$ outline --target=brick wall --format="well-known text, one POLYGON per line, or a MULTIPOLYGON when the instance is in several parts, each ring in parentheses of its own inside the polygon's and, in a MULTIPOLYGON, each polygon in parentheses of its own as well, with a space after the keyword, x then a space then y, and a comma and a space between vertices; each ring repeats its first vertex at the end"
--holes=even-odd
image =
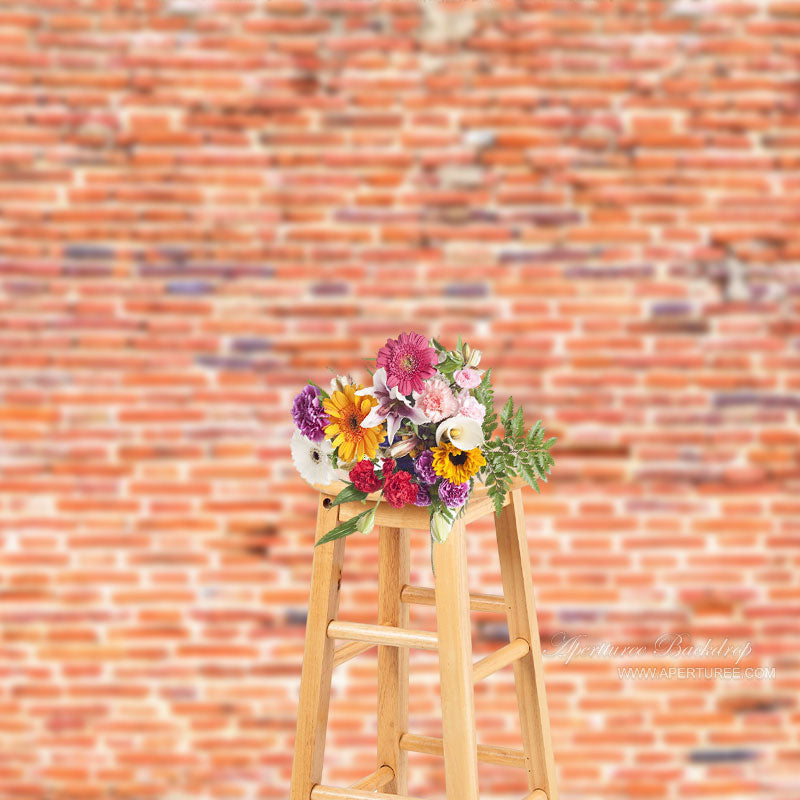
MULTIPOLYGON (((563 798, 799 798, 800 501, 798 495, 800 180, 800 4, 792 0, 421 2, 414 0, 167 0, 6 2, 0 6, 0 696, 0 795, 5 798, 214 798, 278 800, 287 796, 312 543, 314 499, 288 461, 289 400, 306 378, 356 368, 391 334, 411 328, 452 342, 459 331, 484 351, 502 395, 512 392, 560 438, 553 484, 541 498, 528 497, 528 527, 543 636, 584 633, 588 641, 649 642, 665 630, 754 642, 749 665, 776 666, 775 681, 676 680, 619 681, 615 658, 546 661, 551 713, 563 798)), ((329 739, 328 779, 342 785, 373 769, 375 664, 365 656, 337 673, 329 739)), ((376 541, 361 536, 348 544, 342 616, 373 620, 376 541)), ((478 689, 482 742, 517 744, 510 676, 501 672, 478 689)), ((436 733, 438 706, 436 660, 413 654, 412 730, 436 733)), ((470 539, 474 590, 500 588, 491 531, 483 526, 470 539)), ((481 768, 486 798, 521 798, 520 775, 501 768, 481 768)), ((414 794, 442 797, 439 760, 412 756, 414 794)), ((476 651, 487 652, 505 633, 496 619, 476 616, 476 651)), ((430 584, 426 540, 414 542, 414 581, 430 584)), ((413 612, 415 625, 435 624, 425 609, 413 612)))

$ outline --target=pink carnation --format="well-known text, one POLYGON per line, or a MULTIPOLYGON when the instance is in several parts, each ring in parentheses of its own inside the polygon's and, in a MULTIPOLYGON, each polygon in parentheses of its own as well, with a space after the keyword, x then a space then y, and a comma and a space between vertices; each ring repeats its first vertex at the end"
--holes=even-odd
POLYGON ((425 382, 421 393, 417 399, 415 408, 420 408, 430 422, 438 422, 455 415, 458 409, 458 404, 448 382, 440 377, 434 377, 425 382))
POLYGON ((481 372, 471 368, 464 368, 454 373, 454 379, 456 384, 463 389, 471 389, 477 387, 481 381, 481 372))
POLYGON ((470 395, 468 391, 464 391, 459 394, 457 399, 458 405, 458 411, 460 415, 477 421, 481 424, 485 417, 486 411, 485 407, 474 397, 470 395))

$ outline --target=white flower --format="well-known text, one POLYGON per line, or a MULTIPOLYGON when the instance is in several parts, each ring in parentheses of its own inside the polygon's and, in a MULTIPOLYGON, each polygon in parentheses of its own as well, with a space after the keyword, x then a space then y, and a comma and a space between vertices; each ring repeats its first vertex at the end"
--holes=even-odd
POLYGON ((359 396, 374 396, 378 402, 361 422, 361 426, 365 428, 376 427, 385 421, 387 425, 387 435, 390 446, 403 420, 408 419, 417 424, 423 424, 427 420, 421 409, 411 406, 407 400, 399 391, 397 387, 389 388, 387 384, 387 374, 385 368, 380 368, 373 374, 373 386, 362 389, 355 393, 359 396))
POLYGON ((450 442, 459 449, 464 451, 473 449, 480 446, 484 440, 481 424, 474 420, 462 415, 457 415, 440 423, 436 431, 436 442, 439 446, 443 435, 447 434, 450 442))
POLYGON ((304 436, 299 430, 295 430, 290 443, 292 459, 295 466, 302 478, 310 484, 315 485, 325 485, 330 483, 335 479, 335 475, 330 458, 333 451, 329 440, 324 440, 319 443, 313 442, 304 436))

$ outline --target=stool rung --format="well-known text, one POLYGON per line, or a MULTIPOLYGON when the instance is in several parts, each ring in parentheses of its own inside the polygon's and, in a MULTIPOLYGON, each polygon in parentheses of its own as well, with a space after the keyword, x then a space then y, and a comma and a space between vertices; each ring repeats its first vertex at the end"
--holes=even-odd
MULTIPOLYGON (((498 746, 477 745, 477 760, 487 763, 524 769, 526 765, 524 751, 498 746)), ((406 733, 401 736, 399 745, 401 750, 432 755, 443 756, 443 743, 441 738, 432 737, 406 733)))
POLYGON ((351 642, 336 649, 334 652, 333 666, 336 667, 346 662, 371 649, 374 645, 370 643, 355 642, 351 642))
MULTIPOLYGON (((507 613, 505 599, 501 596, 488 594, 470 593, 470 607, 472 611, 480 611, 503 614, 507 613)), ((401 590, 401 599, 404 603, 435 606, 435 594, 433 589, 422 587, 407 585, 401 590)))
POLYGON ((422 799, 408 796, 367 791, 350 788, 339 788, 317 784, 311 790, 311 800, 420 800, 422 799))
POLYGON ((473 669, 473 684, 479 681, 528 654, 530 650, 529 644, 525 639, 517 638, 474 664, 473 669))
POLYGON ((388 765, 383 765, 369 775, 353 784, 350 788, 360 790, 373 791, 382 789, 395 778, 394 770, 388 765))
POLYGON ((524 798, 522 800, 548 800, 548 795, 544 790, 540 789, 536 789, 524 798))
POLYGON ((400 647, 410 647, 429 650, 438 650, 438 638, 435 632, 412 630, 388 626, 367 624, 334 620, 329 623, 327 630, 327 638, 339 639, 400 647))

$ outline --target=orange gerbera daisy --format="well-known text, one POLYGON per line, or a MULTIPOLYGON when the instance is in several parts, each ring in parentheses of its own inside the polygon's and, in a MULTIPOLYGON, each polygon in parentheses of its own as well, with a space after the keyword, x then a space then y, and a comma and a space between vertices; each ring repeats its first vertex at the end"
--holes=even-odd
POLYGON ((378 445, 384 438, 384 424, 369 428, 361 427, 361 422, 366 418, 372 408, 378 401, 372 396, 357 396, 356 392, 362 389, 362 386, 347 385, 343 387, 343 391, 334 391, 322 404, 330 419, 330 423, 324 428, 325 437, 331 440, 332 446, 338 449, 339 460, 344 463, 362 459, 365 455, 372 460, 375 456, 378 445))

